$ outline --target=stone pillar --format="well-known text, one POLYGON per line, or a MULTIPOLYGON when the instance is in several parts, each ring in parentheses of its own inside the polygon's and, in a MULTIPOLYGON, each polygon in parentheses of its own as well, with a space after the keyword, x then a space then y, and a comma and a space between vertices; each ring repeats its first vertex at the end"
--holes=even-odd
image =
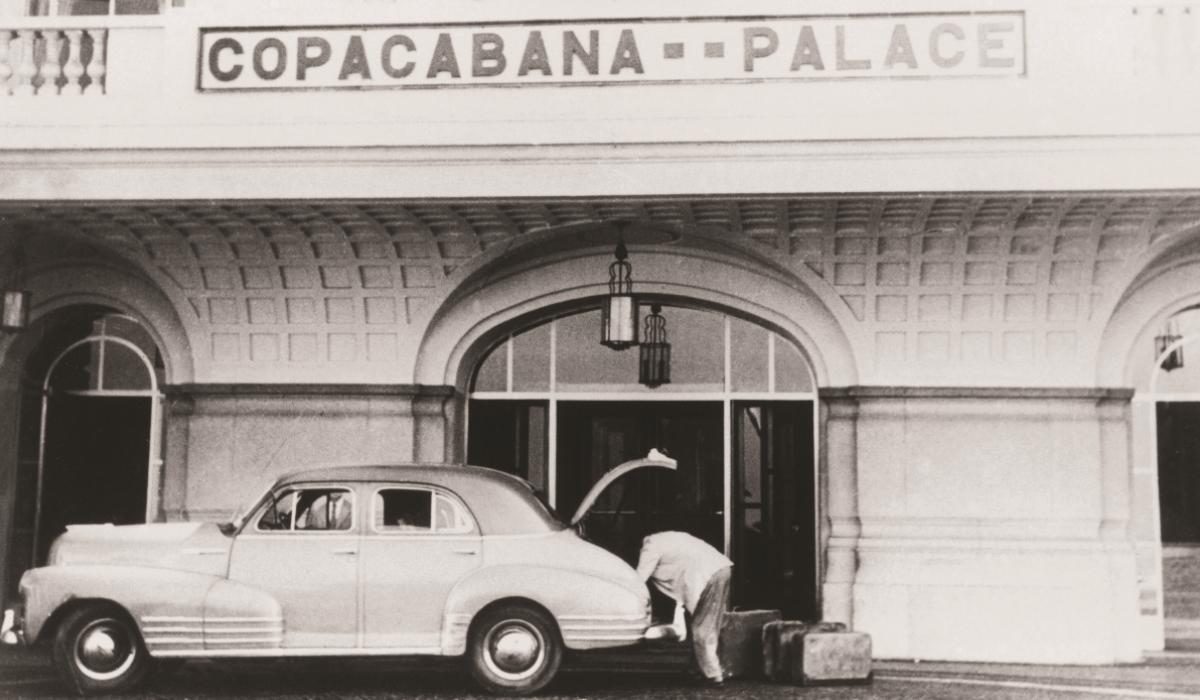
POLYGON ((822 599, 823 619, 843 622, 853 627, 853 589, 858 565, 857 548, 861 529, 858 511, 857 452, 857 432, 858 408, 856 399, 846 394, 822 395, 824 463, 827 496, 825 512, 828 537, 825 550, 825 567, 822 585, 822 599))
POLYGON ((1132 466, 1131 475, 1133 492, 1131 497, 1136 506, 1130 518, 1129 528, 1134 545, 1138 587, 1141 647, 1146 650, 1161 650, 1165 648, 1164 585, 1162 558, 1159 485, 1158 480, 1156 401, 1150 400, 1136 400, 1131 403, 1130 412, 1133 429, 1131 439, 1132 466))
POLYGON ((188 471, 188 452, 190 420, 195 411, 195 403, 189 395, 180 393, 176 387, 168 387, 163 408, 163 462, 160 507, 162 518, 169 522, 188 521, 186 507, 186 490, 188 471))
POLYGON ((1097 415, 1100 434, 1100 444, 1102 491, 1102 508, 1101 537, 1106 541, 1119 543, 1123 546, 1129 546, 1132 497, 1132 463, 1131 456, 1129 395, 1115 397, 1104 397, 1097 402, 1097 415))
POLYGON ((420 391, 412 397, 413 433, 413 461, 419 463, 439 463, 453 461, 451 443, 455 430, 449 425, 450 419, 449 412, 452 408, 451 404, 454 394, 452 387, 421 387, 420 391))
POLYGON ((846 391, 858 399, 856 430, 859 534, 853 590, 853 619, 856 629, 872 634, 876 654, 882 658, 1051 663, 1116 663, 1138 661, 1137 585, 1128 530, 1131 469, 1126 408, 1130 392, 1122 389, 977 387, 855 387, 846 391))
MULTIPOLYGON (((1140 629, 1139 590, 1135 552, 1130 528, 1132 508, 1133 479, 1130 399, 1133 391, 1112 393, 1097 401, 1097 414, 1100 436, 1102 514, 1100 536, 1109 564, 1110 598, 1118 604, 1113 606, 1111 625, 1117 629, 1140 629), (1120 601, 1130 601, 1125 605, 1120 605, 1120 601)), ((1131 634, 1115 639, 1115 655, 1122 659, 1140 658, 1142 648, 1141 634, 1131 634)))

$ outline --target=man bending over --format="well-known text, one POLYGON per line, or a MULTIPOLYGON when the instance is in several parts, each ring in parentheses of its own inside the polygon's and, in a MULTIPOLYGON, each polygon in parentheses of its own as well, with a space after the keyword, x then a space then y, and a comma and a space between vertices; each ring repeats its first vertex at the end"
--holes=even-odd
POLYGON ((644 537, 637 568, 638 574, 645 580, 651 581, 660 591, 683 604, 692 617, 691 637, 695 658, 702 673, 711 683, 722 683, 726 677, 719 660, 718 645, 724 615, 728 602, 732 562, 708 543, 684 532, 664 531, 644 537))

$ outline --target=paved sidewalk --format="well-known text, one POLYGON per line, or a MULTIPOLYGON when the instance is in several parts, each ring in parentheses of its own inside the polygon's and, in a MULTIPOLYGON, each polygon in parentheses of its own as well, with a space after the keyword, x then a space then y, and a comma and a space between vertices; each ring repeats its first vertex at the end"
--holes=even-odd
MULTIPOLYGON (((936 697, 964 697, 968 696, 1014 698, 1034 697, 1200 698, 1200 652, 1168 652, 1150 655, 1142 663, 1102 666, 1056 666, 1001 664, 894 661, 875 661, 874 668, 876 683, 869 693, 864 689, 835 697, 936 697)), ((674 677, 684 678, 690 660, 685 647, 599 653, 571 656, 563 670, 589 676, 628 676, 633 687, 674 686, 674 677)), ((50 680, 52 672, 44 655, 31 650, 4 648, 0 650, 0 687, 21 678, 50 680)), ((378 660, 368 661, 321 662, 351 677, 360 672, 367 674, 380 667, 378 660)), ((281 673, 278 665, 242 663, 235 666, 242 678, 271 677, 281 673)), ((414 660, 412 668, 437 673, 457 669, 458 660, 414 660)), ((769 689, 744 686, 735 695, 753 694, 769 689)), ((202 664, 192 671, 203 675, 206 665, 202 664)), ((409 664, 402 662, 390 668, 397 671, 409 664)), ((265 688, 275 681, 264 680, 265 688)))

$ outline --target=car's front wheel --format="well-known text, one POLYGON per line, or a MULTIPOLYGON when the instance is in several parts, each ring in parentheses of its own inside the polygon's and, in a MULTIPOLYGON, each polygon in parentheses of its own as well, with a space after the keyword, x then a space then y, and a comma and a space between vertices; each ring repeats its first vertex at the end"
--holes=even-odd
POLYGON ((557 627, 552 617, 538 608, 517 604, 497 606, 481 614, 472 627, 469 654, 472 674, 478 684, 489 692, 508 695, 526 695, 539 691, 552 681, 561 665, 563 646, 557 627))
POLYGON ((59 626, 54 639, 53 654, 54 665, 62 681, 79 695, 89 695, 124 692, 135 687, 145 678, 151 667, 151 661, 136 627, 120 609, 107 605, 95 604, 82 607, 68 614, 59 626))

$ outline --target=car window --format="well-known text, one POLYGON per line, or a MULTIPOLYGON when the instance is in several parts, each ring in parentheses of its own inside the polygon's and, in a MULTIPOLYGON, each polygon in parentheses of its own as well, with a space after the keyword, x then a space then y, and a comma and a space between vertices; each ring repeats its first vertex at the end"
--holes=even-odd
POLYGON ((474 522, 459 503, 451 497, 427 489, 415 488, 386 488, 375 492, 373 519, 375 530, 382 533, 421 533, 466 534, 474 531, 474 522))
POLYGON ((261 531, 350 531, 353 526, 353 494, 346 488, 309 488, 286 491, 280 494, 264 509, 255 526, 261 531))

